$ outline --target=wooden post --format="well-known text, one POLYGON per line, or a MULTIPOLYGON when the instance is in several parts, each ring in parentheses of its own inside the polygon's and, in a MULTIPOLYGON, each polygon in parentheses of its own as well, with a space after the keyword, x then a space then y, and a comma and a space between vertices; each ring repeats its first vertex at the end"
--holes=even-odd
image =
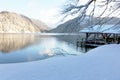
POLYGON ((116 35, 117 45, 118 43, 118 34, 116 34, 116 35))
POLYGON ((115 34, 113 34, 114 44, 115 42, 115 34))
POLYGON ((87 42, 89 35, 89 33, 86 33, 86 39, 85 39, 87 42))
POLYGON ((107 44, 107 34, 105 32, 105 44, 107 44))
POLYGON ((96 37, 97 39, 97 33, 94 34, 94 38, 95 44, 97 42, 96 37))
POLYGON ((117 38, 117 34, 115 34, 115 43, 118 43, 117 38))

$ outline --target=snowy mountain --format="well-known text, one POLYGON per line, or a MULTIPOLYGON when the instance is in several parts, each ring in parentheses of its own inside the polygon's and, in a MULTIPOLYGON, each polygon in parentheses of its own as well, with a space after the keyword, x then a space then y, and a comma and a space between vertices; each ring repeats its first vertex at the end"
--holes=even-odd
MULTIPOLYGON (((71 20, 70 20, 58 26, 54 29, 53 29, 49 32, 54 33, 76 33, 85 28, 89 27, 90 25, 90 19, 88 18, 87 17, 84 21, 78 22, 78 18, 76 18, 71 20)), ((120 18, 110 17, 106 17, 102 18, 93 18, 93 22, 91 23, 98 25, 104 24, 101 26, 109 25, 113 25, 117 23, 120 19, 120 18)))
POLYGON ((52 28, 49 27, 43 22, 37 19, 31 19, 34 24, 38 27, 41 32, 48 31, 52 28))
MULTIPOLYGON (((67 33, 76 32, 80 32, 78 31, 84 27, 82 25, 81 28, 78 22, 77 23, 78 18, 77 18, 70 20, 62 24, 61 24, 54 29, 53 29, 49 32, 54 33, 67 33)), ((87 26, 89 25, 84 25, 87 26)))
POLYGON ((29 18, 23 15, 22 15, 15 13, 6 11, 2 11, 1 13, 0 11, 0 33, 27 33, 36 32, 40 32, 44 30, 43 28, 42 30, 43 25, 45 28, 46 26, 42 24, 44 23, 40 23, 39 26, 42 25, 42 27, 40 28, 38 28, 38 25, 29 18))

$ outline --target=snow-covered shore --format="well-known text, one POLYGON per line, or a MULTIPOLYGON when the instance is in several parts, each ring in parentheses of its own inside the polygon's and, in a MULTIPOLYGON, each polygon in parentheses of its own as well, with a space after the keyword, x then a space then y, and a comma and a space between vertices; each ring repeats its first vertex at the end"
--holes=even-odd
POLYGON ((108 45, 102 46, 90 51, 87 53, 83 55, 74 56, 64 57, 56 57, 40 61, 31 62, 25 63, 7 64, 0 64, 0 80, 120 80, 120 69, 119 71, 120 65, 120 45, 114 44, 110 45, 108 45))

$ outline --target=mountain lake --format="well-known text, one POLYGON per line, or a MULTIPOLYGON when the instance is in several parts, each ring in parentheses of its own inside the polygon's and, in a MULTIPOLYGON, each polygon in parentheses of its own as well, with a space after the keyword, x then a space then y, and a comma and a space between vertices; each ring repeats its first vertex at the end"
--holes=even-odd
POLYGON ((82 53, 86 52, 84 48, 83 49, 79 47, 76 47, 76 45, 72 43, 71 39, 69 39, 70 37, 79 36, 75 34, 74 35, 68 34, 46 34, 42 33, 44 34, 0 34, 0 64, 17 63, 24 62, 28 62, 33 61, 42 60, 54 57, 58 57, 71 56, 77 56, 79 54, 84 54, 82 53))

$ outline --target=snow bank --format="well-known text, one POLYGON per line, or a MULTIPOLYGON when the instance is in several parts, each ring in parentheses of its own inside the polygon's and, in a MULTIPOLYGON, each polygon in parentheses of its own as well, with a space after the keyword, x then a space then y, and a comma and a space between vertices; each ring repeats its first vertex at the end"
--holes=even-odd
POLYGON ((120 49, 120 45, 112 44, 113 45, 108 45, 102 46, 91 51, 84 55, 75 56, 63 57, 58 57, 44 60, 40 61, 30 62, 26 63, 8 64, 0 64, 0 80, 120 80, 120 75, 119 77, 120 72, 119 67, 120 69, 120 49))

